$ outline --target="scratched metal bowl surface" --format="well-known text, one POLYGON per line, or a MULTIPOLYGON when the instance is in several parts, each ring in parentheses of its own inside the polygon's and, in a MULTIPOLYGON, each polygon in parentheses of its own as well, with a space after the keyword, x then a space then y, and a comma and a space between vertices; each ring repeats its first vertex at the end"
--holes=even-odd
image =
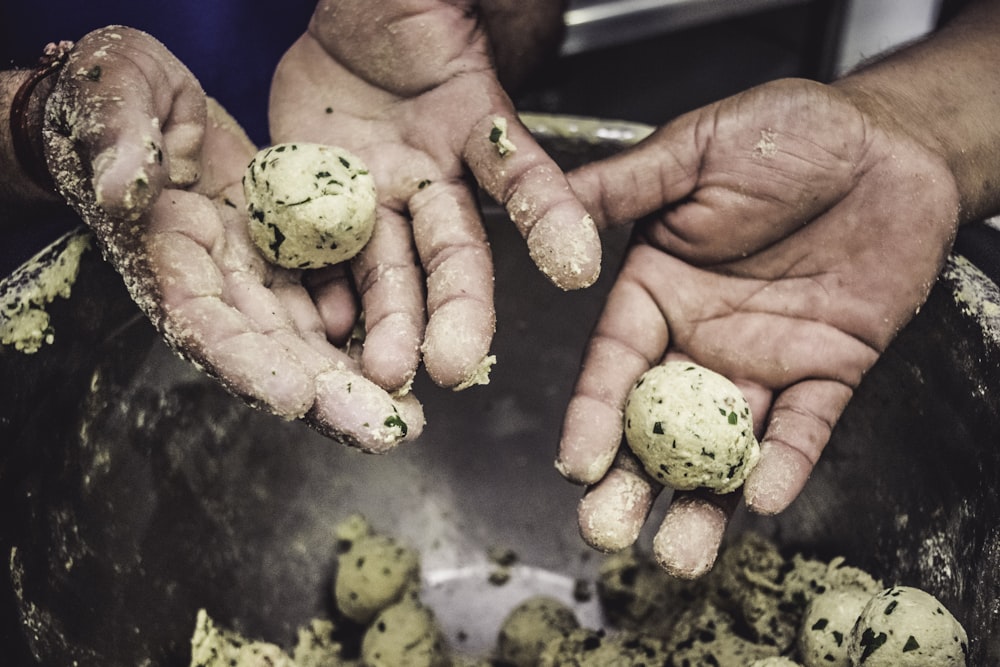
MULTIPOLYGON (((301 424, 284 422, 246 407, 168 351, 128 298, 119 279, 94 251, 87 252, 71 297, 50 305, 56 340, 32 356, 0 348, 0 502, 3 508, 0 548, 6 568, 0 582, 0 651, 13 665, 186 666, 195 611, 205 606, 220 622, 279 643, 292 642, 296 626, 328 609, 335 543, 331 528, 350 512, 361 511, 380 529, 415 545, 423 554, 426 593, 453 641, 473 653, 490 644, 504 612, 532 592, 543 591, 571 599, 575 580, 594 576, 600 556, 581 544, 574 520, 580 490, 561 479, 552 465, 561 419, 588 332, 599 311, 625 244, 624 234, 609 236, 603 277, 592 290, 566 294, 549 285, 530 265, 521 240, 495 205, 486 207, 497 272, 498 322, 494 351, 498 359, 489 385, 453 394, 419 379, 415 389, 424 402, 429 423, 421 440, 377 458, 326 441, 301 424), (518 559, 508 586, 486 585, 493 548, 512 550, 518 559)), ((887 580, 922 586, 940 597, 970 631, 972 666, 1000 665, 1000 291, 978 269, 955 255, 925 306, 862 383, 804 493, 784 515, 765 520, 740 514, 733 528, 762 530, 789 547, 842 555, 887 580)), ((571 164, 615 151, 642 136, 649 128, 605 121, 532 115, 528 123, 555 153, 571 164)), ((601 622, 595 603, 575 603, 587 623, 601 622)))

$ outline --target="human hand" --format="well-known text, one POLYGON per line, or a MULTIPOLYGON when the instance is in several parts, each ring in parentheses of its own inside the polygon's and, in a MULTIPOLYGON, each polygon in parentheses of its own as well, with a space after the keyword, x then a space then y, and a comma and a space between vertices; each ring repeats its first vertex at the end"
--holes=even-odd
MULTIPOLYGON (((590 341, 564 423, 557 466, 568 479, 590 485, 578 509, 583 539, 600 550, 618 550, 635 541, 659 490, 621 445, 623 402, 636 379, 651 366, 673 357, 688 358, 729 377, 743 390, 753 414, 763 456, 742 490, 749 509, 766 515, 780 512, 799 494, 855 388, 896 334, 919 311, 949 251, 958 223, 958 190, 945 161, 857 91, 805 81, 787 80, 767 84, 682 116, 627 152, 569 174, 572 185, 600 225, 618 225, 639 219, 634 239, 590 341)), ((657 559, 671 574, 698 577, 711 567, 738 494, 676 493, 652 544, 657 559)))
MULTIPOLYGON (((463 4, 431 0, 371 3, 360 0, 321 0, 306 34, 288 51, 276 71, 271 96, 272 141, 310 141, 341 146, 361 157, 375 177, 380 200, 374 237, 351 265, 362 300, 367 331, 362 363, 367 376, 388 389, 404 386, 412 379, 422 354, 429 376, 439 385, 456 388, 472 380, 490 349, 494 327, 492 261, 471 175, 491 196, 503 204, 525 239, 536 265, 559 286, 567 290, 587 286, 596 279, 600 266, 600 244, 596 229, 559 170, 519 122, 511 102, 498 81, 482 26, 463 4), (506 137, 516 149, 507 151, 495 122, 506 123, 506 137)), ((317 280, 313 290, 323 314, 328 292, 343 295, 343 282, 317 280)), ((327 325, 337 327, 337 317, 330 317, 327 325)))
POLYGON ((133 298, 174 349, 210 373, 232 392, 285 418, 303 418, 326 434, 367 451, 384 452, 404 438, 417 437, 423 425, 422 409, 414 397, 396 398, 363 377, 357 362, 327 339, 345 340, 348 330, 328 332, 315 305, 296 272, 273 267, 264 261, 249 240, 241 178, 256 148, 223 109, 207 98, 193 75, 156 40, 137 30, 116 26, 93 31, 75 44, 47 101, 44 137, 47 163, 61 194, 92 228, 108 260, 120 271, 133 298))

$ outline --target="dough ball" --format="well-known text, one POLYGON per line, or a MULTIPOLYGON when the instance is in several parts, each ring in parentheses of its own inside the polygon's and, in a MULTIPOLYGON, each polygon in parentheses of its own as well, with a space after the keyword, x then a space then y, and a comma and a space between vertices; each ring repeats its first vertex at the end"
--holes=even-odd
POLYGON ((872 594, 858 589, 844 589, 842 590, 830 590, 814 598, 809 605, 803 618, 797 641, 799 653, 805 667, 850 667, 851 663, 848 656, 848 641, 854 626, 868 602, 872 599, 872 594))
POLYGON ((407 591, 419 585, 419 557, 415 551, 384 535, 370 534, 360 536, 347 544, 347 550, 338 557, 338 565, 334 585, 335 598, 338 609, 348 618, 359 623, 367 623, 383 609, 401 599, 407 591))
POLYGON ((249 162, 243 181, 249 217, 250 236, 264 257, 274 264, 297 269, 318 268, 347 260, 356 255, 370 239, 374 226, 377 200, 374 179, 360 159, 343 149, 327 145, 306 143, 279 144, 262 150, 249 162))
POLYGON ((968 647, 967 635, 963 627, 933 595, 914 587, 896 586, 884 590, 873 597, 864 608, 851 634, 849 642, 849 655, 853 665, 868 667, 965 667, 968 647))
POLYGON ((526 600, 512 610, 501 625, 497 642, 497 655, 502 662, 517 667, 533 667, 538 664, 539 657, 549 642, 560 638, 579 627, 579 622, 571 608, 556 599, 545 596, 536 596, 526 600))
POLYGON ((691 362, 673 361, 650 369, 639 379, 627 398, 625 408, 625 433, 628 444, 652 477, 676 489, 687 490, 704 487, 719 493, 732 492, 741 486, 760 457, 760 450, 754 434, 749 406, 739 389, 725 377, 691 362))
POLYGON ((368 667, 396 667, 404 665, 410 667, 447 667, 449 662, 443 636, 430 609, 424 606, 415 595, 406 595, 403 599, 381 611, 364 634, 361 650, 362 664, 368 667))

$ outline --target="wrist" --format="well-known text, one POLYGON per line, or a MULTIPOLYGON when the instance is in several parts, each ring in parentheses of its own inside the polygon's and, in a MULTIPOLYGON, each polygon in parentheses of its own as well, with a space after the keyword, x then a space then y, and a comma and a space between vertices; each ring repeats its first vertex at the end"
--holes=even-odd
POLYGON ((49 45, 38 66, 32 69, 11 71, 4 74, 0 82, 0 170, 3 182, 0 198, 15 206, 55 203, 60 200, 47 167, 42 136, 46 102, 55 85, 57 75, 63 60, 71 45, 68 41, 49 45))
POLYGON ((1000 106, 1000 75, 995 65, 1000 55, 1000 40, 995 39, 1000 26, 1000 2, 974 2, 964 14, 931 37, 885 57, 833 84, 850 97, 881 127, 904 133, 946 163, 959 192, 962 222, 976 221, 1000 212, 1000 193, 994 185, 1000 165, 1000 118, 996 111, 1000 106))

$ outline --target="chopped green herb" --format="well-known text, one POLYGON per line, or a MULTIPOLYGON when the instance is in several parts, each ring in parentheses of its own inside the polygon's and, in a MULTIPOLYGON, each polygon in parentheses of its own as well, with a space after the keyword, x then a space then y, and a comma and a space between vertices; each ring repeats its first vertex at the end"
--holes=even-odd
POLYGON ((401 436, 405 437, 408 429, 407 424, 397 415, 392 415, 387 417, 384 423, 385 426, 391 428, 398 428, 401 432, 401 436))
POLYGON ((902 652, 909 652, 920 649, 920 645, 914 636, 910 635, 907 640, 903 647, 902 652))
POLYGON ((866 628, 863 632, 860 640, 860 644, 863 650, 860 660, 863 664, 872 654, 886 643, 887 637, 886 633, 881 632, 877 634, 870 628, 866 628))

